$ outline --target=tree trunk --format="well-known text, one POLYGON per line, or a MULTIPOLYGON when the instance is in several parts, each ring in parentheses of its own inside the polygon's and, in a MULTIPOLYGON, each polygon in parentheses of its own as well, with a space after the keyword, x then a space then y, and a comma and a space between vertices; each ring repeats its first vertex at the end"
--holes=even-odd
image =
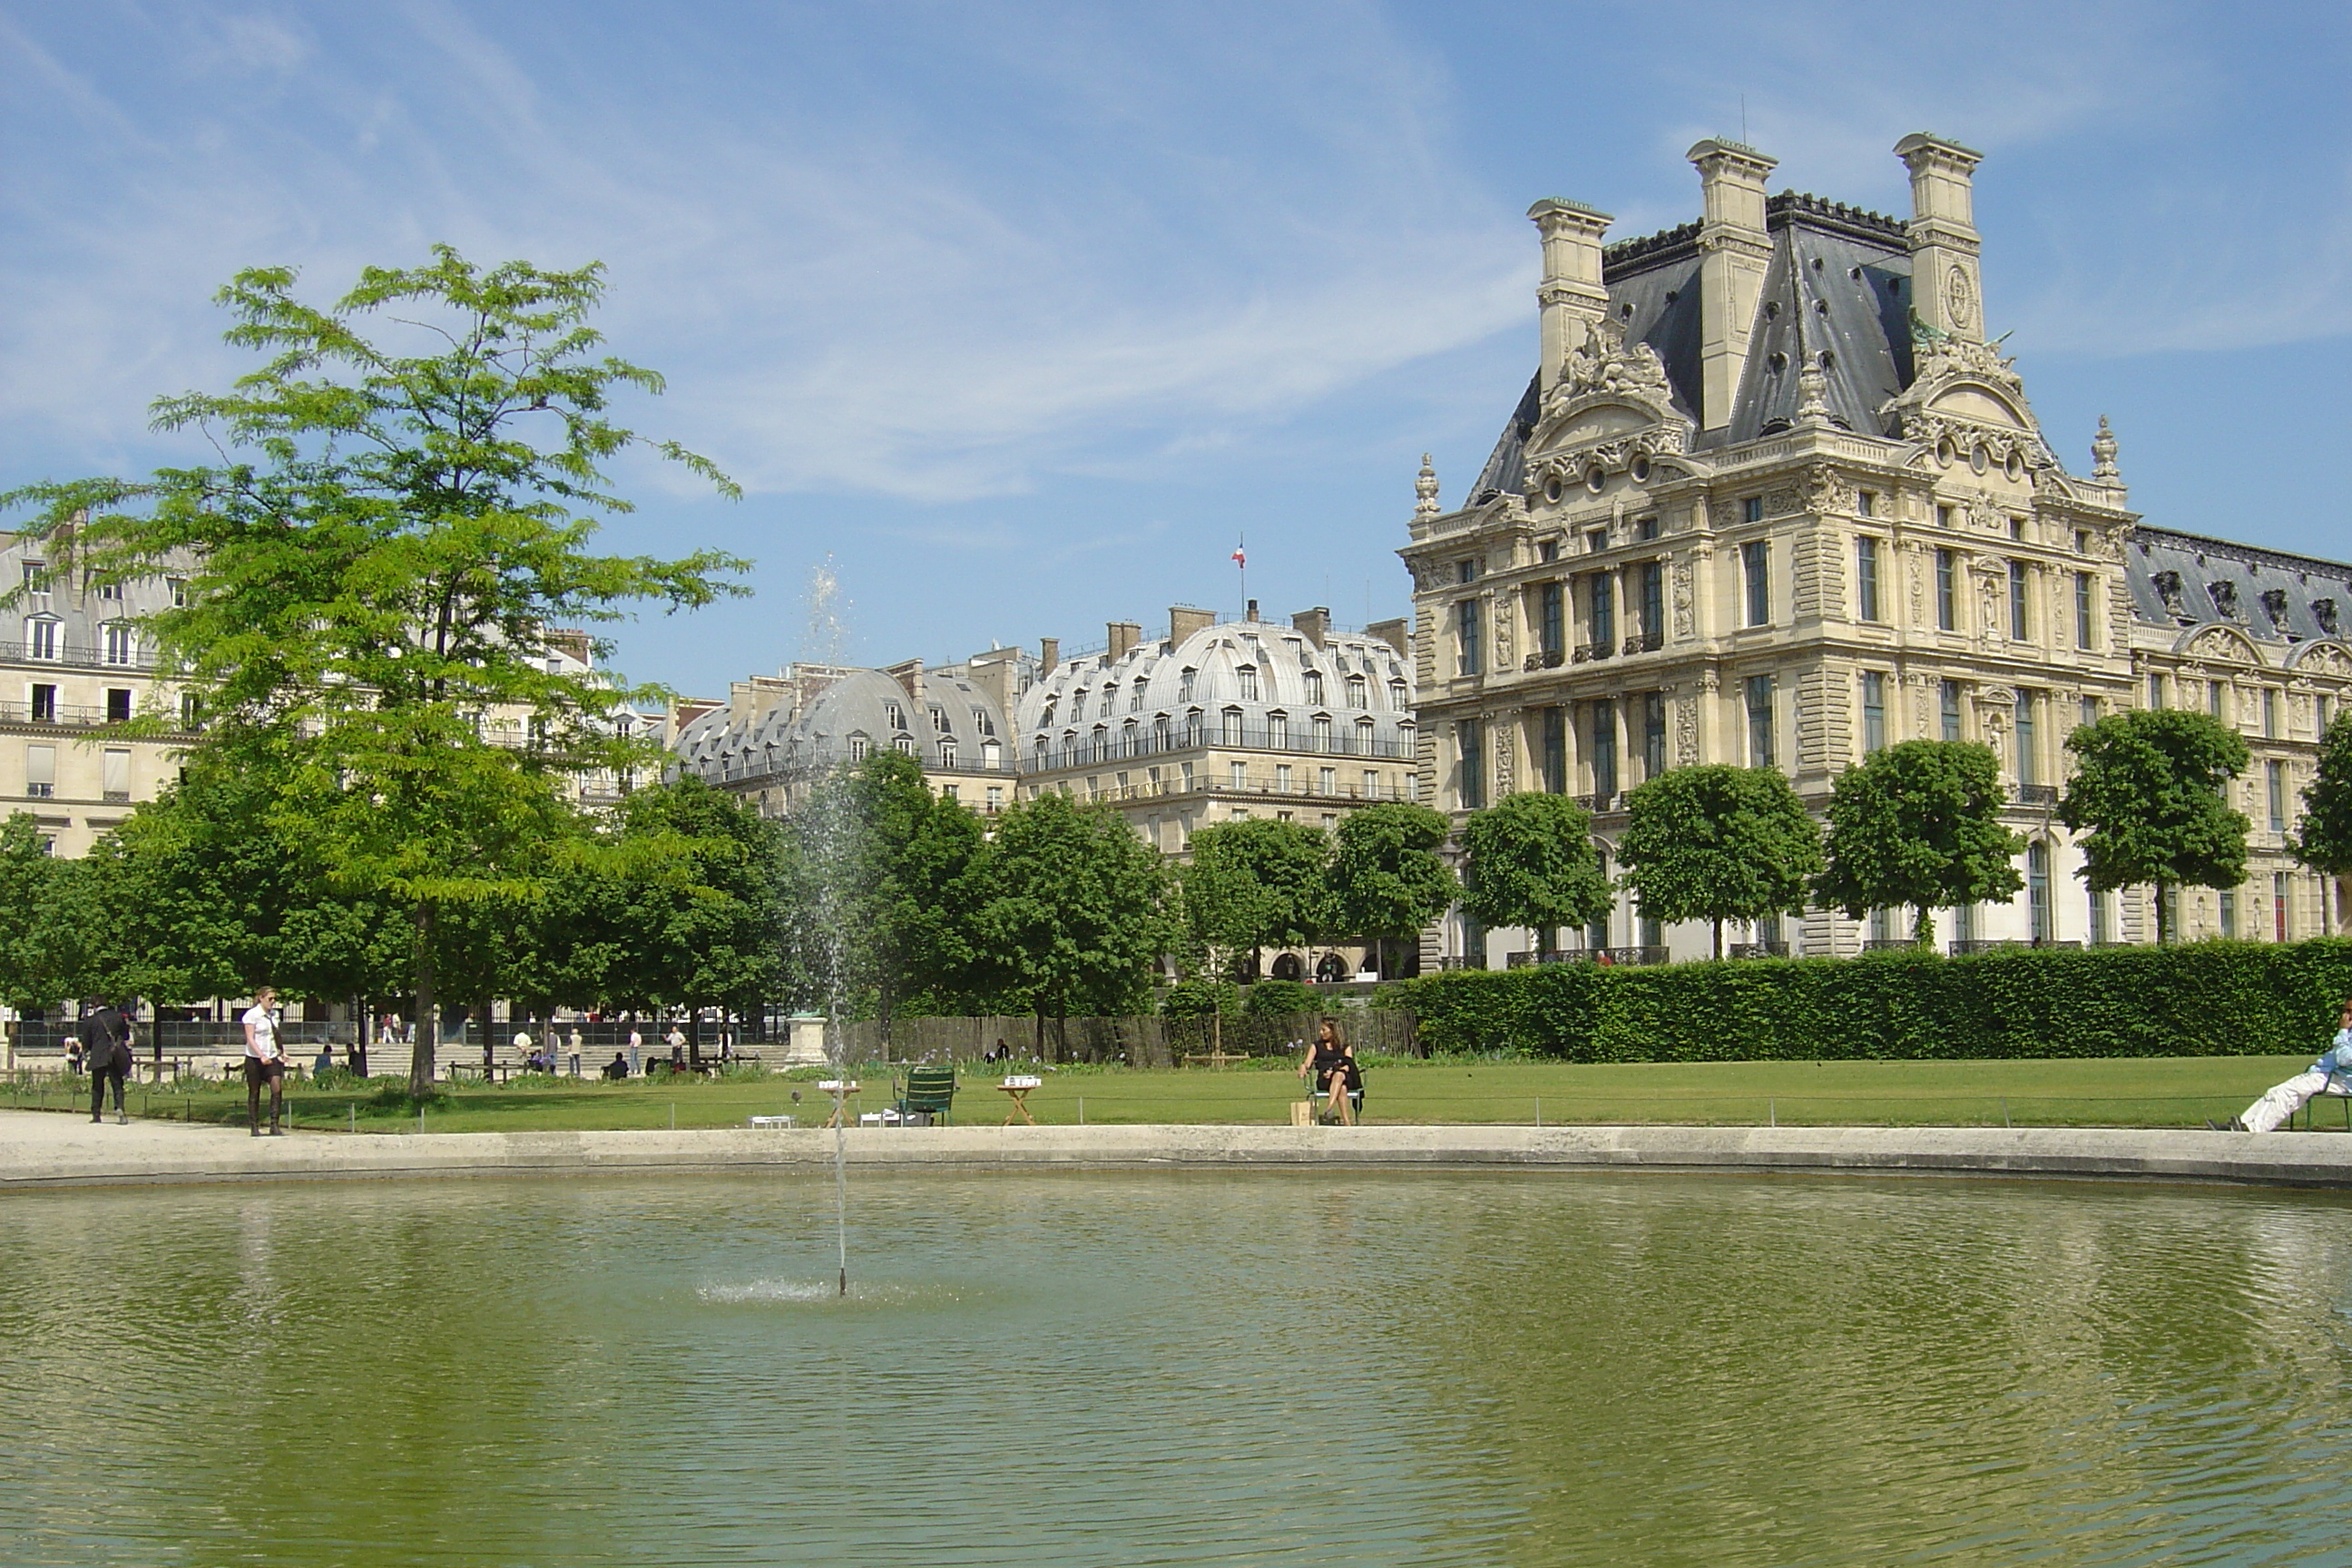
POLYGON ((2162 882, 2154 883, 2155 916, 2158 945, 2170 943, 2174 937, 2171 928, 2169 901, 2168 896, 2168 885, 2162 882))
POLYGON ((1713 957, 1717 960, 1721 960, 1723 956, 1723 922, 1719 917, 1712 921, 1712 933, 1713 957))
POLYGON ((436 1052, 438 1033, 435 994, 436 970, 432 948, 433 915, 430 904, 420 902, 414 910, 415 938, 413 964, 415 987, 415 1031, 413 1044, 409 1089, 412 1097, 421 1098, 430 1092, 436 1069, 436 1052))
POLYGON ((1933 941, 1933 906, 1923 904, 1918 906, 1913 938, 1915 945, 1924 947, 1931 945, 1933 941))

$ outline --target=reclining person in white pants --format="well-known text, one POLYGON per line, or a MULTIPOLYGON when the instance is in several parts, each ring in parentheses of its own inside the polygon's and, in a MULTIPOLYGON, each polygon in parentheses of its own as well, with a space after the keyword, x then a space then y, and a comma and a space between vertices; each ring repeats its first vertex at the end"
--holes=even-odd
POLYGON ((2270 1089, 2241 1115, 2221 1130, 2269 1132, 2289 1120, 2309 1099, 2323 1092, 2352 1093, 2352 998, 2346 999, 2339 1018, 2339 1028, 2329 1048, 2321 1054, 2309 1069, 2270 1089))

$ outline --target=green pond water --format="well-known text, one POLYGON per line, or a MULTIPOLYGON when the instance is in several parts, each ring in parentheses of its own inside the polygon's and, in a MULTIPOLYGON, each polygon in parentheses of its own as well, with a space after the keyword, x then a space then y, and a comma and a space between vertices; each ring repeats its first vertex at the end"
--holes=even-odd
POLYGON ((0 1557, 11 1564, 1415 1563, 1462 1564, 2315 1563, 2352 1562, 2352 1203, 2310 1194, 2094 1185, 1641 1176, 1305 1173, 853 1177, 852 1298, 833 1299, 829 1180, 789 1178, 212 1187, 10 1197, 0 1210, 0 1557))

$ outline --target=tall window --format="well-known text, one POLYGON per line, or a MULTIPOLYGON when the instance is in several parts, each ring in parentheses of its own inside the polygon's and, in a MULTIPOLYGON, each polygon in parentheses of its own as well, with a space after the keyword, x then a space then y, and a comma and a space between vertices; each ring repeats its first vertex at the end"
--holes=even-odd
POLYGON ((1326 686, 1324 674, 1319 670, 1308 669, 1302 673, 1306 701, 1313 705, 1320 705, 1326 701, 1326 686))
POLYGON ((2282 942, 2288 941, 2290 936, 2291 892, 2291 879, 2287 873, 2273 873, 2273 940, 2282 942))
POLYGON ((1266 744, 1273 749, 1288 749, 1290 742, 1287 714, 1284 712, 1276 711, 1268 714, 1266 721, 1266 744))
POLYGON ((1352 674, 1347 677, 1346 684, 1347 704, 1353 709, 1361 710, 1369 708, 1369 687, 1365 677, 1360 674, 1352 674))
POLYGON ((2238 909, 2236 893, 2234 889, 2222 889, 2219 894, 2221 933, 2225 940, 2236 940, 2239 935, 2238 909))
POLYGON ((1604 810, 1618 792, 1618 752, 1614 701, 1603 698, 1591 703, 1591 757, 1596 806, 1604 810))
POLYGON ((1664 623, 1664 563, 1657 561, 1642 563, 1638 570, 1640 633, 1646 638, 1663 639, 1664 623))
POLYGON ((1957 630, 1957 603, 1955 552, 1948 547, 1936 550, 1936 579, 1938 629, 1948 632, 1957 630))
POLYGON ((1959 684, 1948 679, 1940 683, 1940 734, 1945 742, 1957 742, 1963 738, 1959 684))
POLYGON ((2099 719, 2099 699, 2095 696, 2086 695, 2080 700, 2079 722, 2086 726, 2095 724, 2099 719))
POLYGON ((1741 554, 1745 583, 1747 625, 1752 626, 1767 626, 1770 619, 1770 595, 1768 545, 1760 541, 1742 544, 1741 554))
POLYGON ((1591 639, 1598 650, 1609 651, 1615 639, 1615 597, 1613 577, 1610 572, 1603 571, 1590 574, 1589 600, 1591 639))
POLYGON ((26 749, 26 794, 33 798, 53 798, 55 792, 55 767, 56 747, 47 744, 28 744, 26 749))
POLYGON ((1222 710, 1222 742, 1227 745, 1238 745, 1243 743, 1243 710, 1237 707, 1228 707, 1222 710))
POLYGON ((2279 711, 2278 694, 2275 689, 2264 688, 2262 694, 2263 727, 2265 738, 2277 739, 2279 731, 2279 711))
POLYGON ((35 683, 30 688, 29 717, 33 722, 56 722, 58 716, 58 688, 55 684, 35 683))
POLYGON ((1486 803, 1486 781, 1482 722, 1475 719, 1457 722, 1456 731, 1459 752, 1458 802, 1462 808, 1471 810, 1483 808, 1486 803))
POLYGON ((1767 674, 1747 677, 1744 686, 1748 739, 1749 766, 1759 767, 1773 765, 1776 759, 1772 695, 1772 678, 1767 674))
POLYGON ((2148 689, 2147 705, 2150 710, 2159 710, 2166 707, 2164 676, 2160 673, 2151 673, 2148 678, 2148 689))
POLYGON ((59 658, 59 623, 52 618, 34 617, 26 622, 26 657, 32 659, 53 660, 59 658))
POLYGON ((1666 771, 1666 701, 1664 693, 1651 692, 1643 697, 1643 757, 1644 780, 1656 777, 1666 771))
POLYGON ((126 723, 132 718, 133 693, 131 689, 110 688, 106 690, 106 716, 108 723, 126 723))
POLYGON ((1337 769, 1326 766, 1318 768, 1318 794, 1327 796, 1336 795, 1337 792, 1337 769))
POLYGON ((1229 762, 1229 786, 1236 791, 1245 789, 1247 784, 1245 768, 1245 764, 1239 761, 1229 762))
POLYGON ((1332 721, 1328 714, 1317 714, 1310 721, 1310 728, 1313 749, 1319 752, 1329 752, 1332 749, 1332 721))
POLYGON ((2089 941, 2094 945, 2104 945, 2112 940, 2109 917, 2110 903, 2107 892, 2093 890, 2087 894, 2087 909, 2089 941))
POLYGON ((2207 682, 2207 693, 2209 714, 2215 719, 2224 719, 2225 699, 2225 682, 2217 679, 2207 682))
POLYGON ((1563 584, 1557 580, 1541 584, 1538 592, 1538 647, 1543 654, 1556 658, 1561 654, 1564 637, 1563 584))
POLYGON ((2096 647, 2094 589, 2095 577, 2090 573, 2077 572, 2074 575, 2075 637, 2077 648, 2088 650, 2096 647))
POLYGON ((1197 672, 1195 668, 1188 667, 1180 670, 1180 688, 1177 700, 1181 703, 1191 702, 1194 698, 1197 672))
POLYGON ((2012 561, 2009 563, 2010 634, 2011 640, 2029 641, 2030 626, 2028 613, 2027 568, 2023 562, 2012 561))
POLYGON ((1862 678, 1863 718, 1863 748, 1865 757, 1886 749, 1885 676, 1882 671, 1864 671, 1862 678))
POLYGON ((1464 676, 1474 676, 1483 673, 1483 654, 1478 605, 1475 599, 1463 599, 1456 604, 1457 673, 1464 676))
POLYGON ((1540 749, 1543 788, 1548 794, 1564 794, 1567 790, 1567 710, 1559 705, 1542 709, 1540 723, 1540 749))
POLYGON ((2016 773, 2020 786, 2036 784, 2041 782, 2038 752, 2037 693, 2021 689, 2016 695, 2015 727, 2016 773))
POLYGON ((2047 842, 2036 838, 2028 847, 2028 889, 2032 940, 2038 943, 2049 943, 2054 937, 2051 900, 2051 857, 2047 842))
POLYGON ((1864 621, 1875 622, 1881 620, 1879 584, 1879 541, 1873 537, 1862 536, 1856 540, 1856 561, 1859 617, 1864 621))
POLYGON ((2266 780, 2270 832, 2284 833, 2287 826, 2286 816, 2287 782, 2284 763, 2277 760, 2266 763, 2266 780))
POLYGON ((1238 668, 1236 672, 1239 687, 1239 694, 1244 700, 1259 700, 1260 691, 1257 669, 1253 666, 1245 665, 1238 668))

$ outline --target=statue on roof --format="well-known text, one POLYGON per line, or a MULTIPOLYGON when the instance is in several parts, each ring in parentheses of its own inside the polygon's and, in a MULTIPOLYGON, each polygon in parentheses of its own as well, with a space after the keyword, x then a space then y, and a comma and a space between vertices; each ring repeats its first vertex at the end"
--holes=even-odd
POLYGON ((2116 460, 2118 446, 2106 416, 2101 415, 2097 432, 2092 443, 2092 451, 2094 461, 2092 479, 2109 483, 2120 483, 2120 474, 2116 460))
POLYGON ((1431 454, 1424 452, 1415 483, 1417 501, 1414 513, 1416 521, 1425 521, 1440 515, 1442 510, 1439 500, 1439 482, 1433 469, 1431 454))

